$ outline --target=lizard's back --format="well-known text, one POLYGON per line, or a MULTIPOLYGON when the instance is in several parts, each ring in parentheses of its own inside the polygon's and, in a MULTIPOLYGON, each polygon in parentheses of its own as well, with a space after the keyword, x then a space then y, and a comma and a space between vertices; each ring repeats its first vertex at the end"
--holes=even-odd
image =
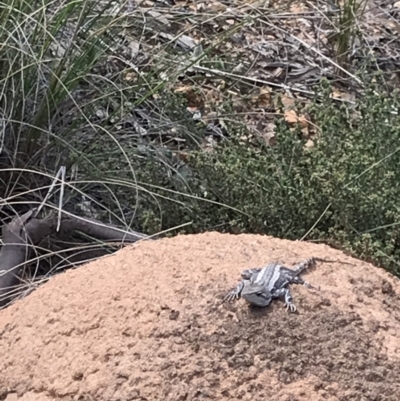
POLYGON ((273 290, 273 289, 285 284, 283 279, 281 278, 281 274, 280 269, 283 267, 276 263, 271 263, 261 269, 259 273, 252 276, 250 280, 252 283, 265 288, 269 291, 273 290))

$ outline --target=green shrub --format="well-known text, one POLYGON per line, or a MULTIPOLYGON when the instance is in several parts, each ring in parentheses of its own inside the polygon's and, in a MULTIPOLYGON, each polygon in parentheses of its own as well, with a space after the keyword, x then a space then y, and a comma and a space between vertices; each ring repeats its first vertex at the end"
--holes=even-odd
POLYGON ((242 232, 263 233, 283 238, 322 241, 350 251, 362 258, 380 264, 400 275, 400 269, 396 260, 399 255, 400 193, 400 138, 399 97, 397 93, 379 94, 370 89, 355 107, 344 103, 339 106, 329 97, 329 90, 325 87, 323 99, 312 104, 308 109, 319 132, 311 148, 305 146, 300 130, 292 131, 283 119, 277 119, 276 145, 272 147, 255 141, 242 142, 243 130, 232 124, 229 140, 222 141, 211 153, 194 149, 187 168, 191 171, 185 178, 175 173, 168 175, 166 166, 162 167, 157 159, 147 159, 146 164, 137 170, 138 180, 144 188, 152 189, 150 194, 141 193, 138 205, 137 224, 140 229, 154 232, 188 222, 193 223, 180 231, 191 232, 214 230, 229 232, 242 232))
POLYGON ((215 199, 247 213, 247 215, 235 215, 232 219, 242 231, 260 232, 284 238, 297 239, 305 237, 309 240, 322 240, 349 250, 362 258, 380 263, 399 275, 400 269, 396 260, 399 255, 400 193, 400 134, 399 97, 397 93, 390 95, 377 94, 371 89, 353 110, 346 104, 337 107, 330 98, 327 90, 322 102, 315 102, 309 110, 320 132, 313 148, 307 148, 299 133, 291 132, 285 122, 279 121, 277 132, 277 145, 273 148, 261 147, 261 153, 232 139, 229 144, 219 147, 212 158, 205 154, 199 155, 197 169, 207 176, 208 187, 218 186, 218 192, 213 192, 215 199))

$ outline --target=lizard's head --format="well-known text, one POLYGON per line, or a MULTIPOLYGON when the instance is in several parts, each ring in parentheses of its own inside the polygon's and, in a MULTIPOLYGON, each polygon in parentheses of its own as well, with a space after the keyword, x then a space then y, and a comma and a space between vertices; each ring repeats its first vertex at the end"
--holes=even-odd
POLYGON ((244 299, 248 302, 259 307, 265 307, 269 305, 272 299, 271 293, 264 287, 250 283, 251 282, 246 282, 242 291, 241 296, 244 299))

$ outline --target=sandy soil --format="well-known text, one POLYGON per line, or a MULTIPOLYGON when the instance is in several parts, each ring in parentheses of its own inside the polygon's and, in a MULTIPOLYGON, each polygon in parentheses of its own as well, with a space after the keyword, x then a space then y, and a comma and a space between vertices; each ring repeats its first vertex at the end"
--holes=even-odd
POLYGON ((400 400, 400 281, 372 265, 358 261, 326 246, 280 240, 265 236, 207 233, 142 243, 126 248, 114 255, 57 276, 27 297, 0 313, 0 400, 14 401, 87 400, 125 401, 130 400, 205 400, 348 401, 353 400, 396 401, 400 400), (242 300, 232 305, 221 304, 221 299, 239 280, 241 269, 260 266, 271 261, 279 261, 290 266, 311 256, 333 259, 335 263, 321 262, 304 276, 311 283, 321 287, 320 292, 293 285, 292 292, 299 313, 289 314, 281 301, 276 300, 266 309, 251 308, 242 300))

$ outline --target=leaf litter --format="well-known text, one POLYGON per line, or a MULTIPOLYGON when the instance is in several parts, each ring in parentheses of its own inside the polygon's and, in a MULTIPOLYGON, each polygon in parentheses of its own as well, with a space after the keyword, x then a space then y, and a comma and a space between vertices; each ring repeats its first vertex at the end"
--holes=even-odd
MULTIPOLYGON (((340 13, 343 2, 324 2, 317 0, 289 1, 274 0, 242 1, 237 0, 223 1, 146 0, 140 1, 129 0, 122 4, 116 2, 112 14, 123 21, 119 30, 109 29, 114 58, 109 59, 109 77, 121 71, 126 84, 137 82, 150 72, 159 77, 166 90, 183 95, 188 102, 187 111, 193 120, 200 121, 215 139, 224 136, 225 120, 239 119, 250 132, 270 145, 274 143, 274 119, 281 114, 277 100, 278 95, 284 108, 283 117, 293 129, 299 124, 305 138, 310 139, 317 131, 306 114, 295 109, 296 103, 305 108, 314 96, 313 87, 324 78, 329 80, 333 86, 333 97, 339 102, 355 103, 357 98, 363 94, 362 80, 373 80, 373 74, 379 71, 383 73, 388 87, 395 87, 399 84, 400 26, 400 2, 359 0, 358 14, 354 18, 355 33, 351 38, 344 65, 339 65, 336 53, 340 13), (225 104, 231 104, 232 115, 227 114, 225 104)), ((171 127, 176 123, 141 105, 132 108, 125 120, 133 120, 141 136, 157 130, 160 125, 171 127), (135 116, 139 109, 141 114, 140 120, 135 116)), ((167 140, 170 147, 182 150, 185 142, 175 137, 171 128, 168 135, 162 135, 161 146, 167 140)), ((154 92, 150 99, 158 97, 154 92)))

